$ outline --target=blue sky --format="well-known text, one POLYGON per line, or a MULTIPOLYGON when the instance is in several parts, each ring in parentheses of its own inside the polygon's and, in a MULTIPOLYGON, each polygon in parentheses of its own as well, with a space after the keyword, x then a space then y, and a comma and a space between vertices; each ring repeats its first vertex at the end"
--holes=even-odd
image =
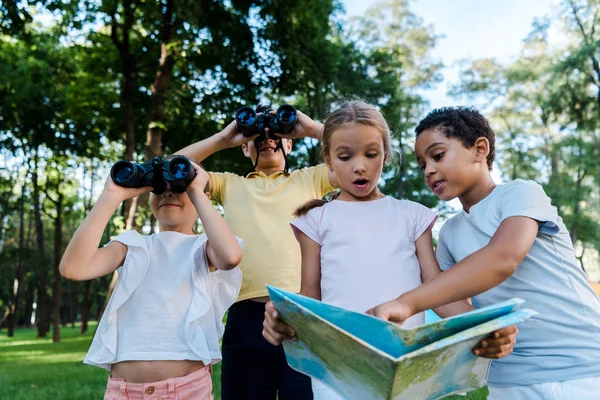
MULTIPOLYGON (((426 25, 433 25, 435 34, 444 35, 433 53, 434 57, 439 58, 445 64, 444 73, 444 82, 434 90, 423 93, 433 107, 456 104, 457 101, 446 96, 447 86, 457 80, 459 68, 456 64, 459 60, 494 57, 505 64, 517 58, 522 46, 522 41, 529 34, 533 20, 558 10, 560 0, 411 0, 410 9, 417 15, 421 17, 426 25)), ((349 17, 360 15, 368 8, 378 2, 374 0, 342 0, 349 17)), ((559 41, 560 37, 550 34, 551 41, 559 41)))
MULTIPOLYGON (((503 63, 509 63, 518 57, 525 39, 530 32, 535 18, 541 18, 548 14, 557 13, 561 0, 409 0, 410 8, 416 15, 422 18, 425 25, 432 25, 436 34, 443 35, 433 53, 433 57, 442 61, 445 66, 443 70, 444 81, 434 89, 422 93, 430 103, 431 108, 461 104, 465 105, 465 99, 456 100, 446 95, 449 86, 458 81, 460 67, 458 61, 468 59, 472 60, 492 57, 503 63)), ((377 3, 377 0, 341 0, 349 17, 362 15, 369 7, 377 3)), ((549 42, 559 44, 562 38, 554 31, 550 31, 549 42)), ((496 182, 503 182, 497 167, 491 173, 496 182)), ((460 202, 456 199, 448 204, 458 211, 461 207, 460 202)), ((439 229, 441 222, 437 222, 435 230, 439 229)))

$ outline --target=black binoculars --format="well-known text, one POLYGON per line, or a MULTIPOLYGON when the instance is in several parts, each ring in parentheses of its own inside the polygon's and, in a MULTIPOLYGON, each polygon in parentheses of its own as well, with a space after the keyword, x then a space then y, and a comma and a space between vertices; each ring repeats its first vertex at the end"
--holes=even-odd
POLYGON ((168 160, 158 157, 154 157, 149 161, 142 164, 134 163, 127 161, 118 161, 112 167, 110 173, 111 178, 117 185, 128 188, 138 188, 146 186, 153 186, 152 192, 156 194, 162 194, 169 186, 172 191, 178 193, 183 193, 186 189, 187 185, 194 179, 196 172, 193 166, 187 158, 183 156, 176 156, 168 160))
POLYGON ((267 136, 265 130, 267 127, 269 130, 269 135, 273 137, 290 133, 297 120, 297 113, 295 108, 290 105, 283 105, 277 109, 276 114, 272 114, 267 111, 259 115, 255 110, 250 107, 242 107, 236 113, 235 119, 238 127, 244 136, 249 137, 259 133, 259 139, 264 140, 267 136))

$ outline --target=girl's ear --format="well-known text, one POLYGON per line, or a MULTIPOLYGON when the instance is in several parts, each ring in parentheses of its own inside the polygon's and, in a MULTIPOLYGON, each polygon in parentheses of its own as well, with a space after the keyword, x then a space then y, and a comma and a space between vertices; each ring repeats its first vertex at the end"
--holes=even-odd
POLYGON ((325 163, 329 170, 333 172, 333 168, 331 163, 331 159, 329 155, 327 153, 325 156, 324 154, 324 159, 325 163))
POLYGON ((479 137, 475 142, 473 146, 475 153, 475 158, 477 162, 483 161, 487 163, 487 158, 490 151, 490 147, 488 139, 484 137, 479 137))

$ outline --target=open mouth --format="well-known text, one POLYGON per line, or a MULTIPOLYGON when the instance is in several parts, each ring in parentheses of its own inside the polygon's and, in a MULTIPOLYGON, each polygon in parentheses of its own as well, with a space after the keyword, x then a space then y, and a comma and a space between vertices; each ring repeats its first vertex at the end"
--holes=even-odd
POLYGON ((161 208, 166 208, 179 207, 179 205, 170 203, 164 203, 166 204, 162 204, 158 207, 161 208))
POLYGON ((360 189, 364 189, 368 187, 369 181, 368 179, 364 178, 358 178, 354 180, 353 183, 356 187, 360 189))
POLYGON ((436 181, 434 181, 431 186, 431 188, 434 193, 438 193, 443 189, 445 182, 446 181, 440 180, 436 181))

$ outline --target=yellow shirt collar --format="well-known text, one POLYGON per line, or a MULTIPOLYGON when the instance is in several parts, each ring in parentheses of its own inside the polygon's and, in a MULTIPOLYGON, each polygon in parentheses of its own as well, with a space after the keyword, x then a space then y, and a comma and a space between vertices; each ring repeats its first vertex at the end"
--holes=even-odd
POLYGON ((280 171, 276 172, 269 176, 267 176, 264 172, 260 171, 260 172, 253 171, 246 175, 246 179, 253 178, 261 178, 274 179, 280 176, 281 175, 290 175, 290 173, 288 172, 280 171))

